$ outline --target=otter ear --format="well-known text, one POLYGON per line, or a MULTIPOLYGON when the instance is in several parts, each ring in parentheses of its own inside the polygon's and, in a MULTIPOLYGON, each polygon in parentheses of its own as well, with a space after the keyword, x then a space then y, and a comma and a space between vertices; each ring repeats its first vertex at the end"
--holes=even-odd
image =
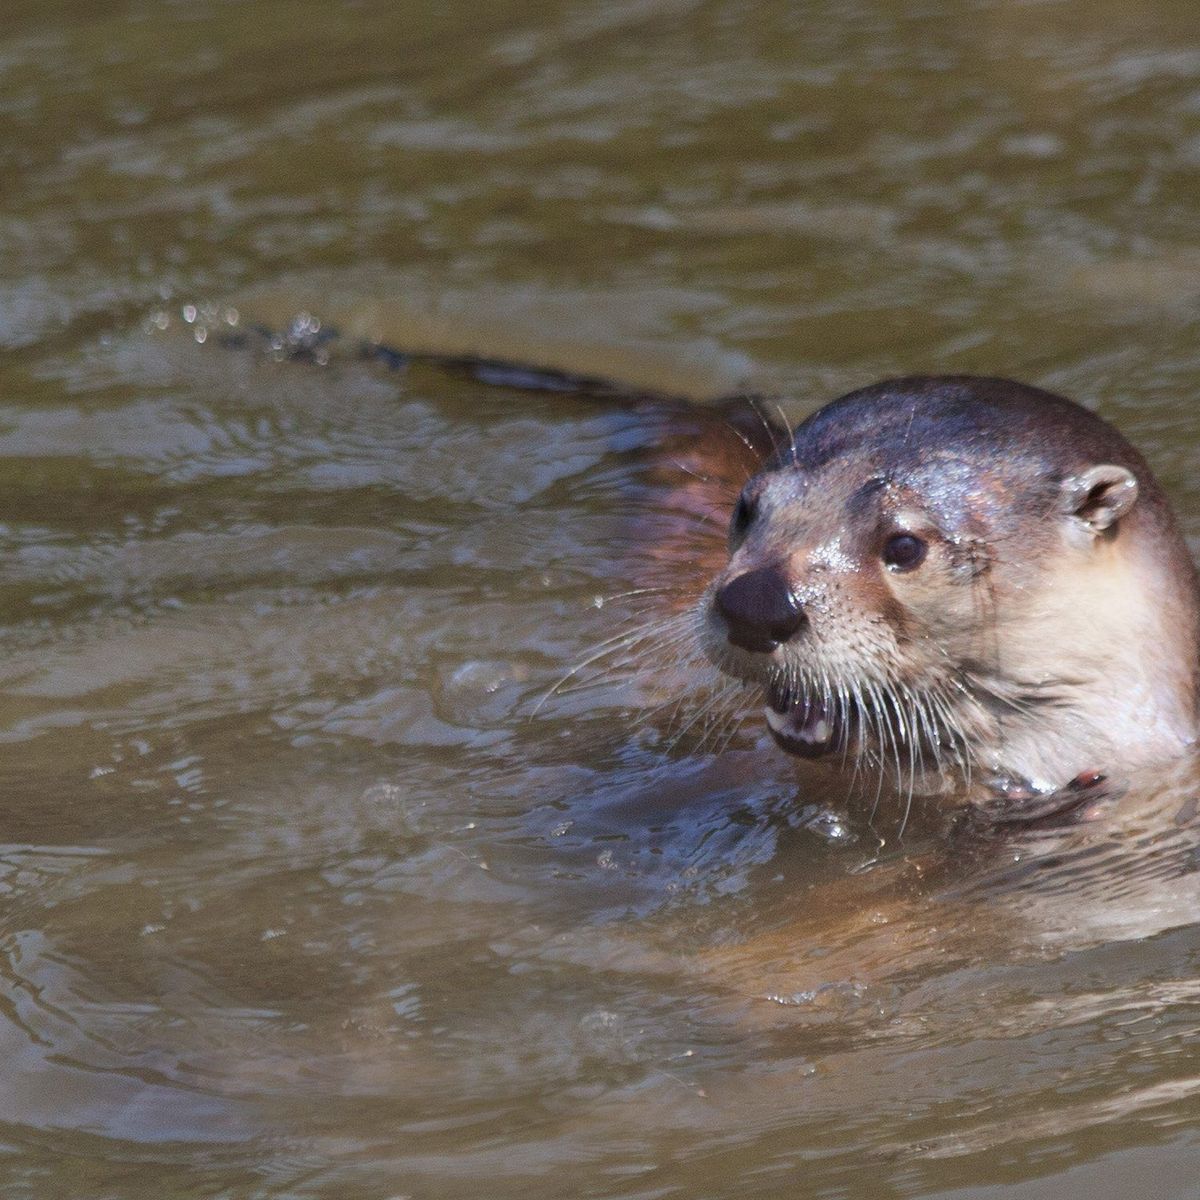
POLYGON ((1130 511, 1138 497, 1138 483, 1132 472, 1125 468, 1114 464, 1099 464, 1065 479, 1062 486, 1062 504, 1064 512, 1077 518, 1094 535, 1109 528, 1130 511))

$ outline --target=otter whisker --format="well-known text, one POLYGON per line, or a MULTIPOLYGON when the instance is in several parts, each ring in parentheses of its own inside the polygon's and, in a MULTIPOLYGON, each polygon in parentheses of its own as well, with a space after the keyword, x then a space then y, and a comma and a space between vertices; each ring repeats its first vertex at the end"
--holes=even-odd
POLYGON ((567 695, 580 687, 584 687, 613 678, 633 679, 656 676, 665 658, 669 660, 674 668, 685 670, 700 665, 709 666, 704 660, 694 657, 680 657, 676 652, 685 653, 692 639, 685 633, 681 632, 646 643, 642 642, 624 649, 616 648, 609 653, 621 655, 596 666, 596 674, 585 678, 570 687, 560 687, 558 694, 567 695))
POLYGON ((870 680, 868 686, 871 700, 870 711, 872 719, 872 736, 877 749, 876 791, 868 819, 868 824, 873 824, 882 796, 885 771, 886 740, 884 734, 884 702, 876 680, 870 680))
POLYGON ((714 479, 710 476, 702 474, 689 467, 685 462, 677 458, 672 458, 668 461, 677 469, 683 473, 705 484, 711 484, 714 479))
POLYGON ((725 737, 725 732, 732 723, 735 731, 745 718, 744 702, 741 688, 735 687, 726 693, 723 708, 715 718, 696 746, 697 751, 702 750, 711 738, 714 752, 719 754, 728 744, 732 736, 725 737))
POLYGON ((665 747, 668 752, 673 751, 678 745, 687 732, 719 702, 727 698, 728 693, 725 689, 718 692, 699 708, 687 722, 670 740, 665 747))
POLYGON ((943 742, 942 731, 938 718, 932 706, 932 698, 927 691, 918 695, 918 712, 924 734, 922 745, 922 772, 926 770, 924 762, 924 746, 928 746, 932 753, 934 769, 939 773, 943 770, 942 747, 943 742))
POLYGON ((914 718, 918 703, 910 687, 904 685, 903 692, 905 707, 903 713, 903 724, 908 750, 909 778, 905 801, 904 812, 897 837, 902 840, 910 816, 916 784, 919 735, 914 722, 914 718))
POLYGON ((949 695, 943 688, 930 695, 930 702, 940 715, 943 728, 946 730, 955 762, 963 772, 968 788, 972 777, 973 758, 970 741, 957 716, 949 695))
POLYGON ((885 709, 886 725, 891 746, 891 761, 897 786, 901 786, 903 779, 902 748, 904 742, 903 715, 896 689, 898 685, 894 682, 890 684, 885 697, 886 705, 885 709))
POLYGON ((792 449, 792 443, 789 435, 790 425, 784 418, 782 424, 778 426, 766 416, 760 405, 760 398, 749 394, 745 400, 760 422, 768 439, 771 443, 773 456, 781 462, 785 461, 782 451, 784 443, 783 439, 787 439, 787 446, 792 449))
POLYGON ((844 770, 849 753, 851 737, 851 717, 849 696, 846 684, 843 679, 838 679, 837 692, 839 711, 838 730, 838 738, 841 744, 841 758, 844 770))
MULTIPOLYGON (((857 789, 864 762, 869 764, 871 753, 866 735, 868 729, 865 703, 859 686, 852 683, 848 692, 854 706, 853 719, 858 731, 858 736, 855 751, 853 770, 850 783, 850 791, 853 795, 857 789)), ((849 719, 847 725, 846 745, 848 750, 850 743, 849 719)), ((842 760, 845 761, 845 752, 842 760)))
POLYGON ((727 418, 725 424, 727 431, 733 433, 749 452, 750 460, 747 466, 745 481, 752 477, 763 464, 763 456, 760 451, 740 429, 733 423, 732 419, 727 418))
POLYGON ((616 593, 603 595, 598 598, 601 603, 606 604, 643 595, 684 594, 683 590, 675 586, 664 586, 643 587, 616 593))
POLYGON ((588 656, 565 673, 539 700, 530 713, 530 719, 536 716, 543 706, 571 680, 588 667, 610 655, 618 653, 647 639, 659 637, 679 621, 679 616, 673 616, 664 620, 646 623, 631 631, 624 631, 599 643, 588 656))
MULTIPOLYGON (((783 430, 791 430, 791 424, 788 420, 780 404, 776 401, 772 401, 774 407, 779 417, 781 426, 783 430)), ((789 436, 788 441, 788 456, 785 461, 795 466, 797 460, 797 452, 794 438, 789 436)))
POLYGON ((739 734, 750 714, 748 710, 743 708, 739 704, 734 706, 727 734, 719 746, 715 748, 714 753, 719 756, 725 752, 728 747, 739 734))
MULTIPOLYGON (((569 684, 558 687, 554 694, 559 697, 568 697, 608 687, 622 681, 634 682, 654 677, 661 652, 670 650, 681 642, 666 640, 661 644, 649 645, 639 648, 637 652, 598 666, 593 674, 578 678, 569 684)), ((679 698, 671 697, 671 703, 675 702, 679 698)), ((682 668, 691 664, 679 663, 682 668)))

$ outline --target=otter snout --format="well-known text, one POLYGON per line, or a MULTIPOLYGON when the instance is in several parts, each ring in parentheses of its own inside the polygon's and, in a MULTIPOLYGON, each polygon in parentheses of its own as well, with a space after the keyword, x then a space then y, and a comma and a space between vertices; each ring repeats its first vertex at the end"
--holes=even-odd
POLYGON ((806 617, 802 606, 793 593, 789 580, 777 566, 765 566, 742 573, 721 587, 715 594, 714 607, 725 623, 729 643, 751 652, 769 653, 798 633, 806 623, 806 617))

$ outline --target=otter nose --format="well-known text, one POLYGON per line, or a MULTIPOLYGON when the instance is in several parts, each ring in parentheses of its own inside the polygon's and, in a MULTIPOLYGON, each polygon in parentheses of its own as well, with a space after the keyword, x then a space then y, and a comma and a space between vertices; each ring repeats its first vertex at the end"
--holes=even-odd
POLYGON ((776 567, 763 567, 740 574, 718 590, 714 602, 728 629, 728 639, 732 644, 753 652, 768 653, 797 633, 805 623, 806 619, 803 609, 792 593, 788 580, 776 567))

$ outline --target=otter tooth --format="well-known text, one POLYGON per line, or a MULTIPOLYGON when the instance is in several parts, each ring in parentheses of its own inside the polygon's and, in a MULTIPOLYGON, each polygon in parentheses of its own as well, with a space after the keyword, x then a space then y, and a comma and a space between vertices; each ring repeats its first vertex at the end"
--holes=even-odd
POLYGON ((803 725, 797 727, 792 720, 793 713, 780 713, 768 706, 764 708, 765 721, 773 731, 783 736, 804 741, 811 744, 819 744, 828 741, 831 735, 831 727, 827 718, 822 717, 810 728, 803 725))
POLYGON ((789 722, 787 714, 777 712, 772 708, 768 706, 764 709, 766 722, 771 729, 780 735, 789 733, 789 722))

